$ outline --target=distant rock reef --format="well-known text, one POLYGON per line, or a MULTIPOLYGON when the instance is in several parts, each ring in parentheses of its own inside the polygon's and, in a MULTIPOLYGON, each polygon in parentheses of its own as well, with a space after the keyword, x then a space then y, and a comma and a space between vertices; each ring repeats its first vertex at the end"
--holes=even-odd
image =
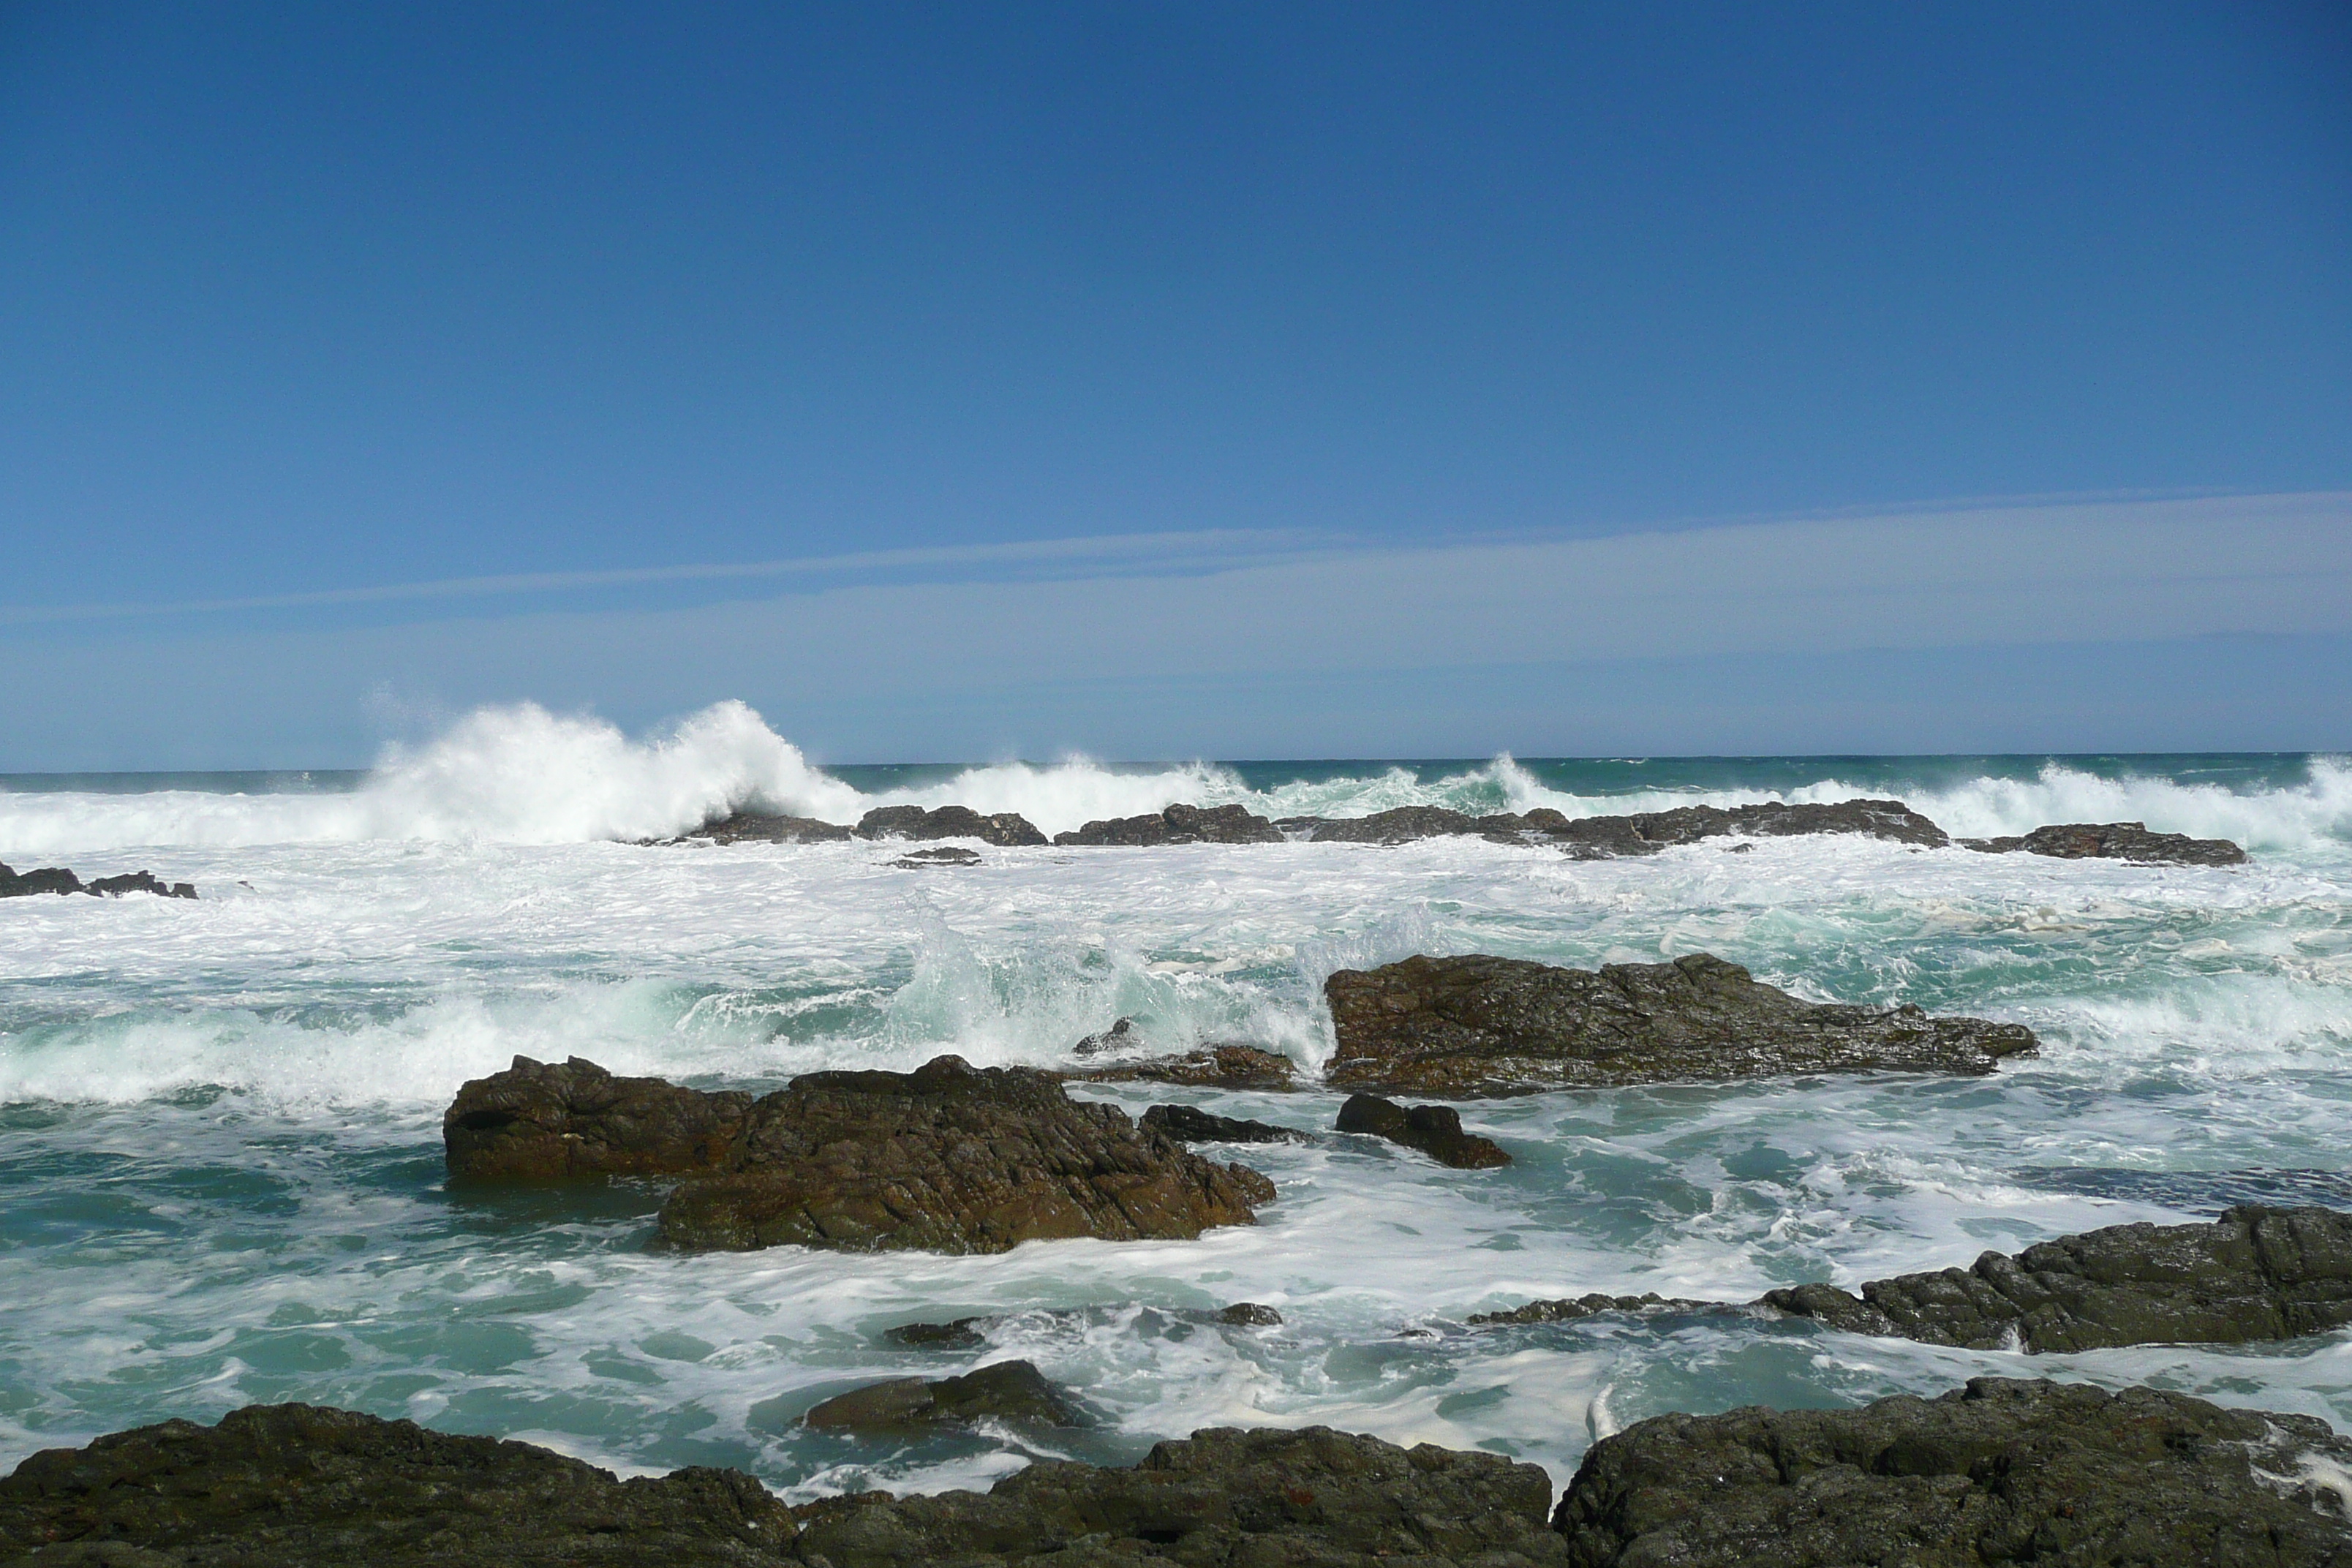
POLYGON ((194 886, 185 882, 166 884, 147 870, 99 878, 86 883, 73 871, 63 868, 42 868, 20 873, 0 862, 0 898, 50 894, 65 895, 77 894, 113 897, 138 891, 167 898, 195 900, 198 895, 194 886))

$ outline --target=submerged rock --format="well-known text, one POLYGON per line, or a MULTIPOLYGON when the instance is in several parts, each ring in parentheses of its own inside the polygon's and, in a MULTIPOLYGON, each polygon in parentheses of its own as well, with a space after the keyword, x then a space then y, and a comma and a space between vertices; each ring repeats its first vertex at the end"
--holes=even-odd
POLYGON ((1735 1304, 1665 1298, 1650 1292, 1638 1296, 1614 1296, 1592 1292, 1579 1298, 1539 1300, 1508 1310, 1471 1315, 1465 1321, 1472 1326, 1523 1325, 1573 1321, 1605 1313, 1643 1313, 1656 1311, 1714 1313, 1743 1310, 1735 1304))
POLYGON ((2352 1563, 2352 1540, 2336 1479, 2352 1462, 2352 1446, 2314 1417, 2229 1410, 2179 1394, 2137 1387, 2113 1394, 2088 1385, 1982 1378, 1933 1400, 1900 1395, 1850 1411, 1740 1409, 1713 1416, 1654 1416, 1599 1442, 1587 1455, 1553 1516, 1574 1568, 1675 1564, 1675 1568, 1841 1568, 1862 1563, 1946 1568, 2013 1563, 2304 1568, 2352 1563))
POLYGON ((2352 1215, 2322 1207, 2282 1208, 2245 1205, 2228 1210, 2213 1224, 2163 1226, 2144 1223, 2109 1227, 2029 1247, 2014 1258, 1988 1250, 1969 1268, 1906 1275, 1864 1284, 1858 1295, 1819 1283, 1774 1290, 1761 1303, 1848 1331, 1980 1349, 2015 1347, 2030 1352, 2069 1352, 2151 1342, 2226 1343, 2284 1339, 2352 1324, 2352 1215))
POLYGON ((730 844, 751 842, 792 843, 848 840, 854 836, 852 827, 799 816, 740 811, 705 823, 700 828, 678 837, 653 842, 667 845, 696 843, 730 844))
POLYGON ((114 897, 132 892, 143 892, 167 898, 194 900, 198 896, 193 885, 184 882, 166 884, 147 870, 99 878, 85 884, 74 871, 64 868, 39 868, 20 874, 0 862, 0 898, 51 894, 63 895, 79 894, 114 897))
POLYGON ((806 1413, 803 1422, 812 1427, 868 1435, 912 1433, 946 1426, 966 1426, 990 1419, 1042 1426, 1080 1426, 1087 1424, 1082 1412, 1029 1361, 1013 1360, 991 1364, 963 1375, 937 1380, 900 1378, 870 1384, 823 1401, 806 1413))
POLYGON ((1147 1108, 1139 1121, 1141 1127, 1181 1142, 1311 1143, 1318 1141, 1313 1133, 1250 1120, 1222 1117, 1188 1105, 1160 1104, 1147 1108))
POLYGON ((709 1092, 676 1086, 656 1078, 623 1078, 576 1056, 559 1065, 518 1055, 508 1070, 464 1084, 445 1113, 443 1128, 447 1172, 456 1179, 555 1180, 599 1176, 683 1175, 725 1169, 753 1104, 753 1096, 740 1091, 709 1092))
POLYGON ((1450 1107, 1428 1105, 1406 1107, 1373 1095, 1359 1093, 1343 1103, 1337 1121, 1337 1131, 1377 1136, 1425 1153, 1445 1166, 1461 1169, 1496 1168, 1511 1164, 1510 1156, 1489 1139, 1463 1131, 1458 1112, 1450 1107))
POLYGON ((993 1316, 977 1315, 941 1322, 916 1322, 896 1326, 884 1331, 883 1340, 900 1348, 921 1350, 957 1350, 980 1348, 989 1342, 979 1326, 997 1321, 993 1316))
POLYGON ((929 810, 913 805, 874 808, 864 815, 855 831, 858 837, 868 839, 908 838, 920 841, 970 837, 996 847, 1044 846, 1050 841, 1024 817, 1015 813, 981 814, 962 805, 950 805, 929 810))
POLYGON ((799 1525, 789 1510, 746 1474, 700 1468, 624 1482, 604 1470, 528 1444, 446 1434, 349 1411, 285 1404, 240 1409, 211 1427, 176 1420, 100 1438, 84 1448, 37 1452, 0 1482, 0 1566, 27 1568, 69 1563, 121 1568, 367 1568, 384 1563, 439 1564, 453 1568, 557 1568, 557 1564, 678 1564, 680 1568, 792 1562, 799 1525))
POLYGON ((2135 862, 2219 866, 2243 865, 2250 858, 2239 845, 2227 839, 2197 839, 2182 834, 2149 832, 2142 823, 2045 825, 2024 836, 1958 841, 1967 848, 1993 853, 2021 852, 2063 858, 2117 858, 2135 862))
POLYGON ((1217 1313, 1218 1321, 1227 1326, 1243 1327, 1269 1327, 1281 1326, 1285 1321, 1281 1313, 1272 1307, 1257 1303, 1244 1302, 1229 1305, 1217 1313))
POLYGON ((913 851, 891 862, 893 868, 919 869, 947 867, 968 867, 981 864, 983 858, 976 852, 960 846, 942 846, 932 849, 913 851))
POLYGON ((1074 1081, 1118 1082, 1156 1082, 1185 1087, 1277 1091, 1297 1088, 1295 1065, 1286 1057, 1257 1047, 1234 1043, 1202 1047, 1188 1052, 1096 1068, 1060 1069, 1056 1076, 1074 1081))
POLYGON ((1141 847, 1198 843, 1253 844, 1284 842, 1285 836, 1269 821, 1235 804, 1209 809, 1178 803, 1157 814, 1087 822, 1079 828, 1054 836, 1055 846, 1126 846, 1141 847))
POLYGON ((862 1250, 912 1248, 957 1253, 1002 1252, 1027 1240, 1089 1237, 1113 1240, 1192 1238, 1216 1226, 1254 1223, 1254 1205, 1274 1200, 1273 1184, 1245 1166, 1215 1164, 1134 1125, 1118 1107, 1071 1100, 1053 1075, 1024 1068, 975 1069, 955 1056, 940 1057, 913 1073, 824 1072, 804 1075, 752 1105, 723 1174, 681 1185, 661 1208, 659 1240, 680 1250, 744 1249, 788 1243, 862 1250))
POLYGON ((1932 1017, 1911 1005, 1889 1010, 1806 1003, 1755 980, 1740 966, 1701 952, 1662 963, 1606 965, 1595 973, 1492 956, 1415 957, 1369 971, 1338 971, 1325 984, 1338 1045, 1325 1075, 1331 1085, 1465 1097, 1532 1092, 1562 1088, 1867 1070, 1983 1073, 2001 1058, 2035 1049, 2035 1037, 2021 1026, 1963 1017, 1932 1017))

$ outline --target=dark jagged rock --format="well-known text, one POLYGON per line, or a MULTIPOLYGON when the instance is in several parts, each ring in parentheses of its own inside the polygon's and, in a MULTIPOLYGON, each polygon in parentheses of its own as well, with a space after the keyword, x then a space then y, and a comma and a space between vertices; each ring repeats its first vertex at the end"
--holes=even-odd
POLYGON ((49 894, 115 897, 132 892, 144 892, 162 897, 194 900, 198 896, 193 885, 185 882, 166 884, 147 870, 100 878, 85 884, 74 871, 64 868, 39 868, 20 874, 0 862, 0 898, 49 894))
POLYGON ((815 1428, 871 1435, 917 1432, 945 1426, 968 1426, 990 1419, 1042 1426, 1080 1426, 1087 1424, 1084 1414, 1029 1361, 1013 1360, 991 1364, 963 1375, 929 1381, 915 1378, 894 1379, 864 1386, 823 1401, 806 1413, 803 1424, 815 1428))
POLYGON ((913 1073, 825 1072, 805 1075, 751 1106, 723 1175, 690 1182, 673 1192, 658 1216, 660 1241, 680 1250, 744 1249, 788 1243, 861 1250, 914 1248, 956 1253, 1002 1252, 1027 1240, 1089 1237, 1114 1240, 1192 1238, 1214 1226, 1254 1223, 1254 1205, 1274 1200, 1273 1184, 1245 1166, 1215 1164, 1134 1125, 1118 1107, 1070 1100, 1054 1075, 1024 1068, 974 1069, 958 1057, 941 1056, 913 1073))
POLYGON ((1637 1297, 1592 1293, 1578 1298, 1538 1300, 1512 1310, 1471 1315, 1466 1321, 1472 1326, 1523 1325, 1573 1321, 1604 1313, 1642 1313, 1656 1311, 1714 1313, 1742 1310, 1729 1303, 1664 1298, 1650 1292, 1637 1297))
POLYGON ((709 1092, 676 1086, 656 1078, 620 1078, 581 1058, 553 1065, 518 1055, 508 1070, 464 1084, 445 1114, 443 1129, 448 1172, 460 1179, 553 1180, 610 1175, 647 1176, 692 1174, 725 1169, 753 1104, 753 1096, 739 1091, 709 1092))
POLYGON ((1339 971, 1325 983, 1338 1045, 1325 1076, 1333 1086, 1468 1097, 1591 1086, 1872 1070, 1982 1073, 2004 1057, 2035 1049, 2035 1037, 2024 1026, 1963 1017, 1932 1017, 1911 1005, 1889 1010, 1806 1003, 1753 979, 1738 966, 1701 952, 1662 963, 1606 965, 1596 973, 1491 956, 1415 957, 1369 971, 1339 971))
POLYGON ((1310 1143, 1317 1141, 1312 1133, 1255 1121, 1223 1117, 1189 1106, 1162 1103, 1147 1108, 1139 1123, 1141 1127, 1180 1142, 1310 1143))
POLYGON ((976 852, 959 846, 944 846, 931 849, 914 851, 891 862, 893 868, 919 869, 973 866, 982 863, 982 857, 976 852))
POLYGON ((1074 1081, 1117 1082, 1156 1082, 1186 1087, 1269 1091, 1295 1089, 1297 1070, 1288 1058, 1254 1047, 1234 1044, 1202 1047, 1188 1052, 1106 1067, 1060 1070, 1057 1076, 1074 1081))
POLYGON ((1730 807, 1696 805, 1662 812, 1574 818, 1550 808, 1479 816, 1436 806, 1400 807, 1358 818, 1292 817, 1271 825, 1286 834, 1318 842, 1354 842, 1392 845, 1434 837, 1475 835, 1503 842, 1549 843, 1583 859, 1651 855, 1667 847, 1725 836, 1776 837, 1850 833, 1936 848, 1951 841, 1934 822, 1896 800, 1853 799, 1832 804, 1759 803, 1730 807))
POLYGON ((1360 818, 1318 819, 1311 830, 1311 841, 1397 844, 1428 837, 1477 833, 1477 819, 1459 811, 1435 806, 1405 806, 1379 812, 1360 818))
POLYGON ((1458 1112, 1450 1107, 1428 1105, 1406 1107, 1370 1094, 1358 1093, 1344 1102, 1337 1120, 1337 1131, 1377 1136, 1429 1155, 1442 1164, 1457 1169, 1496 1169, 1511 1163, 1510 1156, 1489 1139, 1463 1131, 1458 1112))
POLYGON ((1227 1326, 1241 1327, 1279 1327, 1285 1322, 1281 1313, 1274 1308, 1257 1303, 1244 1302, 1228 1305, 1217 1313, 1218 1321, 1227 1326))
POLYGON ((699 829, 676 838, 656 841, 664 844, 702 843, 729 844, 751 842, 794 843, 849 840, 853 836, 852 827, 801 816, 740 811, 705 823, 699 829))
POLYGON ((883 1337, 887 1342, 902 1348, 922 1350, 957 1350, 980 1348, 989 1342, 978 1326, 996 1320, 985 1315, 962 1318, 941 1323, 919 1322, 900 1325, 885 1331, 883 1337))
POLYGON ((866 839, 906 838, 920 841, 968 837, 998 847, 1041 846, 1049 842, 1045 836, 1017 813, 982 815, 962 805, 950 805, 929 810, 912 805, 874 808, 864 815, 855 830, 857 837, 866 839))
POLYGON ((2200 1568, 2340 1568, 2352 1563, 2352 1538, 2339 1500, 2314 1484, 2352 1462, 2352 1446, 2314 1417, 2229 1410, 2181 1394, 2138 1387, 2113 1394, 2088 1385, 1981 1378, 1933 1400, 1901 1395, 1846 1412, 1738 1409, 1717 1416, 1659 1415, 1601 1441, 1587 1454, 1553 1519, 1574 1568, 1843 1568, 1862 1564, 1969 1568, 2001 1563, 2197 1565, 2200 1568))
POLYGON ((1133 1032, 1133 1019, 1122 1016, 1105 1030, 1081 1038, 1073 1048, 1075 1054, 1083 1057, 1093 1056, 1118 1051, 1140 1043, 1140 1037, 1133 1032))
POLYGON ((821 1556, 835 1568, 898 1568, 907 1563, 954 1563, 959 1568, 1144 1568, 1160 1563, 1220 1568, 1536 1568, 1565 1562, 1566 1543, 1544 1523, 1551 1486, 1542 1468, 1486 1453, 1452 1451, 1427 1445, 1408 1448, 1315 1426, 1300 1431, 1211 1429, 1158 1446, 1134 1468, 1104 1468, 1071 1462, 1036 1463, 999 1482, 988 1494, 955 1492, 893 1500, 877 1493, 804 1507, 797 1548, 808 1563, 821 1556))
POLYGON ((1285 836, 1269 821, 1235 804, 1209 809, 1178 803, 1160 813, 1123 818, 1089 821, 1078 829, 1055 835, 1053 841, 1056 846, 1151 846, 1198 843, 1253 844, 1283 842, 1285 836))
POLYGON ((563 1564, 671 1564, 693 1568, 791 1563, 798 1524, 788 1508, 740 1471, 698 1468, 622 1482, 604 1470, 528 1444, 444 1434, 348 1411, 285 1404, 240 1409, 211 1427, 177 1420, 100 1438, 82 1449, 51 1449, 28 1458, 0 1486, 0 1564, 21 1568, 79 1563, 93 1568, 367 1568, 392 1563, 455 1568, 555 1568, 563 1564))
POLYGON ((2216 866, 2246 864, 2249 858, 2240 846, 2228 839, 2197 839, 2182 834, 2149 832, 2142 822, 2049 825, 2021 837, 1958 840, 1967 848, 1993 853, 2022 852, 2060 858, 2116 858, 2137 862, 2216 866))
POLYGON ((2029 1352, 2069 1352, 2148 1342, 2235 1342, 2277 1340, 2334 1329, 2352 1321, 2352 1215, 2320 1207, 2284 1209, 2243 1205, 2211 1224, 2162 1226, 2144 1223, 2109 1227, 2029 1247, 2014 1258, 1989 1250, 1971 1266, 1864 1283, 1858 1296, 1825 1284, 1772 1290, 1763 1303, 1848 1331, 1983 1349, 2012 1345, 2029 1352))

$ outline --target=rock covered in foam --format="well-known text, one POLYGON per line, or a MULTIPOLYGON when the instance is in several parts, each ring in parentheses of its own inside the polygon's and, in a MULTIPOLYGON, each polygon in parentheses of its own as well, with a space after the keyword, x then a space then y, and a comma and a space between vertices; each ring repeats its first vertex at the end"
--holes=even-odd
POLYGON ((761 842, 774 843, 797 843, 848 840, 855 836, 852 827, 797 816, 740 811, 705 823, 701 828, 676 838, 648 841, 666 845, 703 842, 723 844, 761 842))
POLYGON ((1411 958, 1368 971, 1338 971, 1325 983, 1337 1043, 1325 1077, 1334 1086, 1470 1097, 1588 1086, 1718 1079, 1827 1071, 1987 1072, 2001 1058, 2035 1049, 2037 1041, 2024 1026, 1963 1017, 1935 1017, 1910 1005, 1888 1010, 1806 1003, 1753 979, 1744 968, 1700 952, 1659 964, 1609 964, 1593 973, 1487 955, 1411 958))
POLYGON ((99 878, 86 883, 72 870, 63 868, 40 868, 20 873, 0 862, 0 898, 48 894, 117 897, 135 891, 168 898, 194 900, 198 896, 193 885, 185 882, 166 884, 146 870, 99 878))
POLYGON ((1512 1163, 1510 1156, 1491 1140, 1463 1131, 1458 1111, 1450 1107, 1427 1105, 1407 1107, 1371 1094, 1359 1093, 1349 1098, 1339 1113, 1335 1129, 1340 1132, 1373 1135, 1424 1153, 1444 1166, 1460 1169, 1494 1169, 1512 1163))
POLYGON ((1982 1377, 1931 1401, 1904 1394, 1850 1411, 1740 1409, 1716 1415, 1667 1415, 1643 1421, 1593 1446, 1563 1496, 1553 1519, 1574 1568, 1839 1568, 1864 1563, 1948 1568, 2000 1563, 2203 1565, 2207 1568, 2318 1568, 2352 1563, 2344 1499, 2313 1483, 2352 1467, 2352 1446, 2313 1417, 2230 1410, 2176 1393, 1982 1377))
POLYGON ((2021 852, 2059 858, 2113 858, 2142 863, 2164 863, 2206 866, 2231 866, 2247 863, 2249 858, 2240 846, 2228 839, 2199 839, 2182 834, 2151 832, 2139 821, 2106 824, 2070 824, 2042 826, 2024 836, 1959 840, 1967 848, 1993 853, 2021 852))
POLYGON ((2162 1226, 2144 1223, 2108 1227, 2032 1246, 2013 1257, 1988 1250, 1970 1267, 1865 1282, 1857 1295, 1821 1283, 1773 1290, 1762 1303, 1852 1331, 1981 1349, 2012 1346, 2030 1352, 2072 1352, 2139 1343, 2229 1343, 2286 1339, 2352 1324, 2352 1215, 2316 1206, 2289 1209, 2242 1205, 2210 1224, 2162 1226))

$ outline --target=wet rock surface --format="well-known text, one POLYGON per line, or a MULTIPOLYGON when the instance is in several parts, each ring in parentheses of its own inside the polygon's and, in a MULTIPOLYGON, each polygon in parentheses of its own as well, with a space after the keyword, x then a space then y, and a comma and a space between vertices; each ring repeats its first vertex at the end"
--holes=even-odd
POLYGON ((1489 1139, 1463 1131, 1458 1112, 1450 1107, 1427 1105, 1407 1107, 1373 1095, 1360 1093, 1349 1098, 1342 1106, 1336 1123, 1337 1131, 1376 1136, 1426 1154, 1442 1164, 1456 1169, 1488 1169, 1511 1164, 1510 1156, 1489 1139))
POLYGON ((896 868, 919 869, 977 866, 982 862, 982 857, 976 852, 958 846, 944 846, 931 849, 913 851, 891 862, 896 868))
POLYGON ((1857 1295, 1823 1284, 1769 1291, 1762 1303, 1852 1331, 1981 1349, 2014 1346, 2029 1352, 2069 1352, 2140 1343, 2224 1343, 2282 1340, 2352 1323, 2352 1215, 2321 1207, 2282 1208, 2242 1205, 2209 1225, 2113 1226, 2032 1246, 2014 1257, 1988 1251, 1970 1266, 1864 1283, 1857 1295))
POLYGON ((2022 852, 2059 858, 2115 858, 2136 862, 2229 867, 2247 863, 2249 858, 2240 845, 2226 839, 2197 839, 2182 834, 2149 832, 2141 822, 2107 824, 2074 824, 2045 826, 2023 836, 1958 841, 1967 848, 1991 853, 2022 852))
POLYGON ((1369 971, 1339 971, 1325 983, 1338 1044, 1325 1077, 1335 1087, 1470 1097, 1603 1085, 1721 1079, 1819 1072, 1890 1071, 1979 1073, 1990 1071, 2000 1058, 2036 1048, 2035 1037, 2021 1026, 1961 1017, 1935 1017, 1909 1005, 1888 1010, 1806 1003, 1755 980, 1742 967, 1701 952, 1662 963, 1606 965, 1595 973, 1492 956, 1415 957, 1369 971))
POLYGON ((1853 799, 1833 804, 1759 803, 1727 808, 1700 805, 1653 813, 1571 818, 1552 808, 1480 816, 1433 806, 1401 807, 1358 818, 1291 817, 1272 824, 1286 835, 1314 842, 1397 844, 1434 837, 1475 835, 1503 842, 1549 843, 1582 858, 1650 855, 1667 847, 1724 836, 1780 837, 1824 834, 1853 834, 1937 848, 1951 842, 1936 823, 1895 800, 1853 799))
POLYGON ((1059 1077, 1075 1081, 1118 1082, 1153 1082, 1196 1088, 1282 1091, 1297 1088, 1296 1068, 1287 1057, 1238 1043, 1207 1046, 1183 1053, 1058 1071, 1059 1077))
POLYGON ((348 1411, 287 1405, 243 1408, 210 1427, 178 1420, 100 1438, 85 1448, 36 1453, 0 1483, 0 1563, 11 1568, 109 1563, 120 1568, 294 1568, 427 1563, 461 1568, 581 1563, 714 1565, 790 1562, 797 1524, 787 1508, 745 1474, 701 1468, 632 1481, 528 1444, 448 1435, 348 1411))
POLYGON ((855 837, 851 826, 788 815, 738 812, 706 823, 702 827, 676 838, 651 841, 667 845, 699 843, 729 844, 755 842, 782 843, 843 841, 855 837))
POLYGON ((725 1169, 754 1102, 751 1094, 737 1091, 709 1092, 673 1085, 660 1079, 619 1077, 580 1057, 557 1065, 517 1055, 508 1070, 464 1084, 445 1114, 443 1127, 447 1170, 457 1179, 550 1181, 601 1176, 683 1175, 725 1169))
POLYGON ((1931 1401, 1904 1395, 1844 1412, 1742 1409, 1714 1416, 1657 1416, 1601 1441, 1589 1452, 1554 1515, 1575 1568, 1824 1568, 1862 1563, 1948 1568, 2000 1563, 2194 1565, 2316 1568, 2352 1563, 2352 1537, 2338 1500, 2314 1489, 2315 1468, 2352 1464, 2352 1447, 2315 1418, 2229 1410, 2184 1395, 2136 1387, 2114 1394, 2086 1385, 1981 1378, 1931 1401))
POLYGON ((1185 1105, 1160 1104, 1149 1107, 1140 1117, 1139 1126, 1180 1142, 1308 1143, 1318 1142, 1313 1133, 1255 1121, 1224 1117, 1185 1105))
POLYGON ((1214 1226, 1254 1223, 1254 1205, 1273 1201, 1273 1184, 1244 1166, 1215 1164, 1133 1124, 1118 1107, 1071 1100, 1053 1075, 1024 1068, 976 1069, 950 1055, 908 1074, 855 1071, 810 1073, 751 1106, 723 1174, 682 1184, 660 1210, 659 1241, 677 1250, 744 1249, 788 1243, 862 1250, 912 1248, 955 1253, 1001 1252, 1027 1240, 1090 1237, 1112 1240, 1192 1238, 1214 1226))
POLYGON ((146 870, 99 878, 86 883, 74 871, 64 868, 40 868, 19 873, 0 862, 0 898, 48 894, 60 895, 82 894, 113 898, 133 892, 142 892, 167 898, 194 900, 198 896, 194 886, 186 882, 165 883, 146 870))
POLYGON ((1076 830, 1056 834, 1052 841, 1057 846, 1121 846, 1140 847, 1196 843, 1252 844, 1284 842, 1286 837, 1266 818, 1251 813, 1237 804, 1209 809, 1178 803, 1159 813, 1124 818, 1090 821, 1076 830))
POLYGON ((982 814, 958 805, 927 810, 919 806, 877 807, 863 815, 854 832, 859 838, 930 840, 968 837, 999 847, 1040 846, 1049 843, 1045 836, 1017 813, 982 814))
POLYGON ((809 1410, 803 1420, 811 1427, 865 1435, 902 1435, 993 1420, 1026 1426, 1071 1427, 1087 1425, 1084 1413, 1029 1361, 1013 1360, 991 1364, 960 1376, 928 1381, 917 1378, 891 1379, 828 1398, 809 1410))
POLYGON ((1578 1298, 1538 1300, 1512 1310, 1471 1315, 1465 1321, 1472 1326, 1525 1325, 1575 1321, 1601 1314, 1629 1314, 1664 1311, 1709 1313, 1742 1310, 1734 1304, 1662 1297, 1653 1293, 1633 1296, 1591 1293, 1578 1298))

